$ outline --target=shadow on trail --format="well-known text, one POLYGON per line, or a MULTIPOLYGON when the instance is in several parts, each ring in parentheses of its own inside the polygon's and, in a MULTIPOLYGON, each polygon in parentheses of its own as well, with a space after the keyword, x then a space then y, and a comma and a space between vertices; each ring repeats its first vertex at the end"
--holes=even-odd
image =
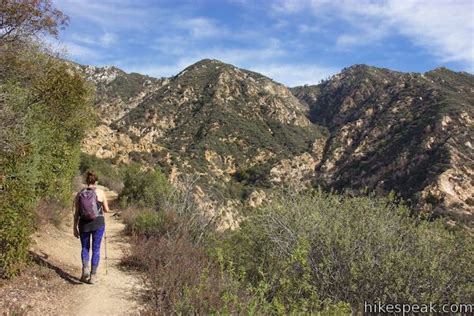
POLYGON ((30 256, 32 257, 33 261, 39 265, 44 266, 54 271, 63 279, 71 284, 76 285, 82 284, 78 278, 73 276, 59 267, 55 265, 48 261, 47 262, 48 256, 48 255, 44 253, 40 254, 30 251, 30 256))

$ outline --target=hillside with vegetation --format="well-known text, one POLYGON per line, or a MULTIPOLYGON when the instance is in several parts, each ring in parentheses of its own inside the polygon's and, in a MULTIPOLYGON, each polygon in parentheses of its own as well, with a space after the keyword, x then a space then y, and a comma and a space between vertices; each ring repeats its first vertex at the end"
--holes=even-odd
POLYGON ((133 161, 152 167, 160 166, 175 184, 181 175, 200 175, 198 191, 204 206, 218 210, 216 195, 227 202, 219 210, 244 209, 260 203, 272 195, 270 188, 290 186, 303 188, 316 187, 354 194, 376 193, 380 196, 392 194, 409 203, 416 212, 423 212, 427 217, 447 216, 463 226, 472 226, 472 160, 471 155, 473 139, 472 131, 473 75, 438 69, 424 74, 404 73, 357 64, 315 86, 303 86, 289 89, 261 75, 213 60, 203 60, 187 68, 173 78, 152 79, 134 74, 128 75, 114 68, 87 68, 90 79, 98 84, 100 92, 98 104, 101 123, 83 144, 83 151, 88 154, 110 159, 116 164, 133 161), (125 85, 127 91, 133 91, 128 100, 117 97, 116 88, 125 85), (109 78, 106 90, 96 77, 109 78))
MULTIPOLYGON (((414 303, 428 301, 437 304, 444 302, 471 302, 474 297, 472 282, 474 267, 470 257, 474 252, 472 236, 464 231, 448 231, 442 221, 430 222, 410 214, 409 208, 387 199, 374 196, 356 197, 313 190, 298 193, 291 190, 278 192, 278 197, 256 209, 242 221, 237 229, 222 231, 216 230, 217 221, 211 221, 199 211, 199 205, 192 195, 193 181, 188 182, 184 190, 174 188, 165 182, 142 171, 127 180, 125 186, 132 190, 155 187, 154 191, 159 200, 145 203, 145 196, 137 197, 121 214, 126 224, 126 230, 133 238, 131 251, 122 263, 127 267, 137 269, 145 274, 145 297, 147 312, 163 314, 210 314, 215 313, 271 315, 303 314, 344 315, 363 312, 363 302, 393 302, 414 303), (143 207, 136 207, 138 200, 143 207)), ((128 201, 128 192, 122 197, 128 201)))
POLYGON ((472 75, 439 69, 423 74, 403 73, 361 65, 351 67, 316 86, 305 86, 288 89, 260 75, 212 60, 204 60, 189 67, 173 78, 157 80, 155 91, 115 122, 98 126, 116 138, 106 138, 107 147, 87 138, 82 146, 85 151, 119 166, 129 163, 139 163, 124 183, 129 188, 122 196, 127 232, 134 237, 133 250, 123 263, 146 273, 147 303, 150 311, 165 313, 212 313, 217 312, 271 314, 305 313, 342 314, 362 311, 362 302, 389 301, 400 302, 468 302, 473 300, 472 277, 472 236, 465 231, 447 230, 445 219, 436 219, 440 213, 468 228, 472 219, 470 179, 472 171, 469 149, 472 142, 472 75), (203 202, 216 197, 223 203, 238 201, 228 206, 203 202), (152 199, 140 193, 143 187, 155 192, 152 199), (157 167, 163 171, 172 184, 166 184, 157 167), (221 211, 210 213, 208 209, 218 206, 221 211))
MULTIPOLYGON (((118 106, 113 90, 117 78, 113 78, 108 85, 111 89, 102 89, 111 100, 107 105, 101 96, 98 102, 99 115, 102 119, 101 124, 83 141, 83 149, 87 154, 110 159, 116 164, 134 162, 153 168, 160 167, 175 184, 179 185, 179 178, 186 176, 199 176, 195 194, 200 196, 202 207, 220 214, 226 211, 240 209, 260 203, 265 194, 275 183, 294 182, 308 186, 327 134, 326 129, 311 123, 308 118, 308 108, 302 105, 287 88, 261 75, 213 60, 203 60, 187 68, 173 78, 143 81, 142 88, 130 97, 128 107, 118 106), (295 158, 299 163, 291 163, 295 158)), ((231 217, 223 225, 235 225, 235 219, 231 217)), ((96 69, 96 73, 104 72, 104 76, 113 69, 96 69)), ((133 83, 134 76, 127 76, 129 86, 133 83)))
POLYGON ((361 65, 357 65, 346 69, 320 85, 295 88, 291 89, 299 99, 310 107, 311 121, 329 128, 330 136, 324 149, 323 158, 316 168, 315 182, 327 188, 355 193, 376 191, 379 195, 386 195, 392 191, 405 200, 409 200, 413 208, 434 215, 446 214, 465 225, 472 226, 474 190, 472 183, 473 170, 472 147, 474 140, 473 128, 474 76, 467 73, 457 73, 444 68, 440 68, 423 74, 394 72, 389 70, 361 65))

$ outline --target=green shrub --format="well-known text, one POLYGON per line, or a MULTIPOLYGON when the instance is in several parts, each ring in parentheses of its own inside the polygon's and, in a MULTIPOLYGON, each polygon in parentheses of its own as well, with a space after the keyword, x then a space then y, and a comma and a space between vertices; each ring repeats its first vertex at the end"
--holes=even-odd
POLYGON ((124 187, 119 197, 120 202, 122 206, 133 205, 140 207, 150 207, 158 209, 162 208, 167 198, 171 191, 170 185, 166 178, 158 169, 149 171, 141 170, 139 165, 135 164, 131 164, 124 169, 123 174, 124 187))
POLYGON ((259 186, 270 187, 269 177, 271 168, 273 167, 273 162, 264 162, 266 163, 257 164, 249 168, 241 170, 237 170, 233 175, 236 181, 240 182, 246 185, 255 185, 259 186))
POLYGON ((408 216, 409 210, 402 206, 395 206, 386 200, 369 197, 353 198, 314 191, 310 194, 296 195, 285 194, 249 217, 247 221, 221 244, 223 256, 228 264, 242 271, 252 288, 260 288, 264 285, 264 295, 275 313, 303 312, 316 311, 327 305, 349 303, 353 311, 361 311, 364 301, 397 302, 407 303, 424 302, 471 302, 474 294, 472 283, 474 267, 471 259, 474 253, 472 238, 464 232, 449 232, 439 222, 429 223, 408 216))
POLYGON ((166 212, 147 209, 143 210, 135 210, 132 215, 127 217, 126 224, 126 232, 133 235, 140 235, 148 238, 154 236, 156 237, 164 235, 172 230, 175 225, 175 218, 173 213, 168 213, 166 212))
POLYGON ((8 79, 0 74, 0 120, 2 124, 0 133, 0 277, 9 277, 19 272, 26 262, 28 256, 29 236, 33 230, 33 211, 40 199, 52 201, 63 207, 67 206, 71 203, 72 181, 79 163, 80 142, 85 132, 90 126, 92 114, 91 97, 91 90, 84 78, 68 65, 50 56, 34 45, 24 45, 13 50, 16 54, 9 54, 9 59, 0 58, 0 69, 8 69, 8 79))
MULTIPOLYGON (((302 241, 283 262, 282 269, 277 276, 271 275, 259 264, 255 264, 255 272, 261 276, 264 272, 264 277, 253 284, 247 282, 248 273, 244 270, 242 264, 235 264, 228 259, 221 247, 215 247, 223 235, 212 233, 212 220, 202 215, 192 200, 193 185, 197 179, 189 179, 183 184, 184 191, 173 189, 163 212, 148 209, 128 208, 121 215, 132 238, 132 246, 129 254, 121 264, 137 268, 145 272, 145 283, 147 287, 147 300, 150 313, 171 314, 263 314, 310 313, 319 310, 322 315, 347 314, 351 311, 348 303, 340 302, 334 304, 329 300, 321 301, 312 284, 311 267, 306 259, 311 248, 308 242, 302 241), (279 290, 271 292, 276 280, 278 281, 279 290)), ((241 247, 250 249, 244 240, 250 240, 259 233, 265 234, 261 230, 253 235, 248 232, 233 235, 235 243, 230 251, 239 251, 241 247)), ((254 258, 262 258, 258 251, 266 249, 264 243, 259 249, 253 248, 254 253, 249 253, 243 263, 250 262, 254 258)))
POLYGON ((74 176, 79 165, 80 143, 85 134, 86 130, 92 127, 95 117, 91 104, 91 88, 82 75, 72 69, 66 64, 53 59, 47 59, 43 65, 42 73, 32 82, 30 114, 28 118, 29 138, 35 150, 33 159, 36 167, 38 176, 36 186, 39 195, 50 198, 54 198, 66 205, 70 202, 70 198, 72 191, 71 181, 74 176))
MULTIPOLYGON (((0 163, 1 167, 0 172, 0 277, 10 277, 16 274, 25 266, 28 256, 29 237, 33 230, 33 221, 32 210, 34 206, 35 199, 33 182, 29 177, 25 163, 28 157, 28 153, 24 151, 24 155, 20 155, 13 157, 5 155, 0 156, 0 163)), ((22 151, 18 148, 12 152, 15 154, 22 151)))

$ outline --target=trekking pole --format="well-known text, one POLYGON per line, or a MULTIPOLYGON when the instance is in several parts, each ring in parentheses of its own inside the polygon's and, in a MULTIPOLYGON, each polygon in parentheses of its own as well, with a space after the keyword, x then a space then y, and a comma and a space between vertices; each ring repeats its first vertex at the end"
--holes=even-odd
POLYGON ((107 247, 107 235, 105 230, 104 235, 104 242, 105 258, 105 262, 106 272, 106 276, 108 273, 108 264, 107 247))

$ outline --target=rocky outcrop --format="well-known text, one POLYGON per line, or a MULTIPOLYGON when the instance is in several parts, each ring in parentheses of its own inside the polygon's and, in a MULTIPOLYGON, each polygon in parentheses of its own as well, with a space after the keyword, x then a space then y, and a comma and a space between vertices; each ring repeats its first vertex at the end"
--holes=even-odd
POLYGON ((280 186, 286 186, 298 191, 305 189, 311 186, 311 182, 315 175, 315 170, 316 162, 315 158, 308 153, 288 159, 283 159, 274 167, 270 170, 270 180, 271 182, 280 186))
POLYGON ((362 65, 352 66, 318 85, 289 89, 259 74, 214 60, 203 60, 190 66, 172 78, 155 79, 137 74, 127 74, 114 67, 82 67, 85 74, 96 86, 100 124, 83 142, 83 151, 119 163, 139 162, 149 167, 159 166, 175 184, 184 175, 199 175, 197 198, 210 215, 222 218, 222 227, 235 227, 240 219, 231 211, 256 207, 272 196, 271 191, 274 187, 291 186, 299 190, 316 185, 332 190, 358 192, 372 191, 384 196, 393 190, 418 210, 434 214, 445 214, 468 225, 472 224, 474 202, 472 176, 474 80, 472 75, 439 69, 423 74, 398 72, 362 65))
POLYGON ((401 73, 357 64, 316 87, 300 87, 293 90, 296 96, 310 107, 312 121, 326 126, 330 131, 330 136, 326 145, 321 162, 317 165, 315 182, 328 188, 358 192, 368 190, 384 195, 393 190, 410 202, 417 209, 438 214, 447 214, 471 226, 474 214, 472 182, 473 164, 472 155, 473 131, 472 121, 474 98, 474 78, 471 74, 453 72, 446 69, 439 69, 425 74, 401 73))
MULTIPOLYGON (((114 68, 85 68, 85 72, 98 87, 97 107, 101 123, 84 141, 82 151, 103 158, 110 158, 116 163, 136 161, 149 166, 160 166, 174 182, 182 175, 198 175, 201 193, 196 196, 203 209, 207 209, 210 217, 219 214, 223 227, 234 227, 238 221, 230 214, 232 209, 240 209, 250 205, 254 207, 263 202, 264 190, 258 189, 260 182, 237 181, 235 174, 257 166, 264 166, 265 174, 258 174, 263 178, 270 178, 270 168, 305 154, 317 157, 318 140, 327 138, 326 130, 310 123, 308 108, 297 99, 288 88, 259 74, 237 68, 215 60, 204 60, 190 66, 174 77, 160 80, 126 74, 114 68), (252 190, 258 190, 260 198, 247 199, 247 193, 252 190), (128 87, 129 94, 119 93, 113 89, 120 86, 128 87)), ((291 172, 286 170, 285 177, 290 177, 291 172)))

